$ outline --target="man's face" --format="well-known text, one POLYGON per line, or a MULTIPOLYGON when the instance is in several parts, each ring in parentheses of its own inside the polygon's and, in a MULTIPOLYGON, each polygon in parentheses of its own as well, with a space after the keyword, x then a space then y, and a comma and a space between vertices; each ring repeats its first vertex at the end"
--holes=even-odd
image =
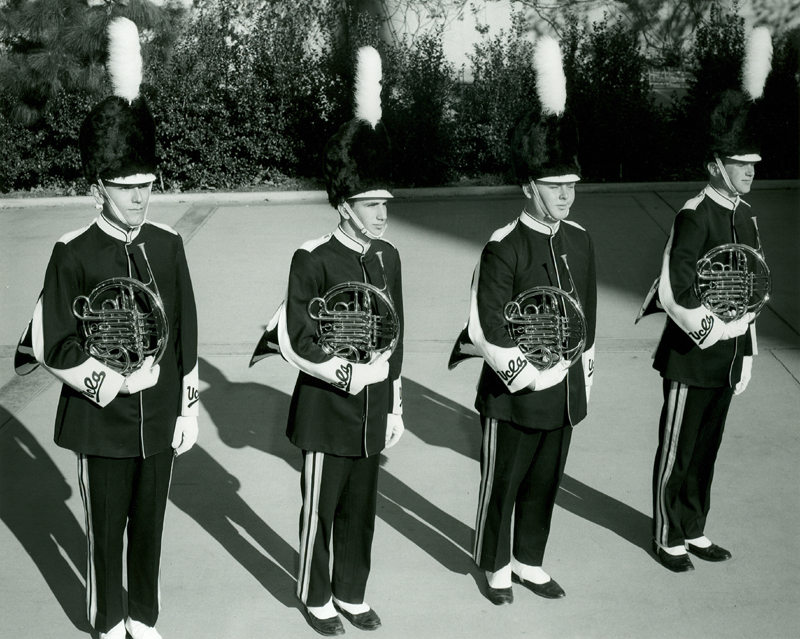
MULTIPOLYGON (((144 221, 147 211, 152 186, 151 182, 129 185, 118 184, 111 182, 104 182, 106 192, 115 205, 129 227, 134 228, 140 226, 144 221)), ((108 203, 104 203, 104 207, 108 207, 108 203)), ((113 215, 111 211, 106 212, 113 215)))
POLYGON ((535 183, 546 209, 546 213, 552 218, 559 221, 567 218, 575 198, 575 182, 558 183, 538 181, 538 179, 535 183))
POLYGON ((366 199, 350 201, 350 205, 354 214, 368 232, 377 237, 381 236, 385 230, 388 218, 388 211, 385 199, 366 199))
POLYGON ((722 162, 725 169, 734 188, 741 194, 745 194, 750 191, 754 177, 755 171, 755 164, 752 162, 745 162, 734 160, 730 158, 723 158, 722 162))

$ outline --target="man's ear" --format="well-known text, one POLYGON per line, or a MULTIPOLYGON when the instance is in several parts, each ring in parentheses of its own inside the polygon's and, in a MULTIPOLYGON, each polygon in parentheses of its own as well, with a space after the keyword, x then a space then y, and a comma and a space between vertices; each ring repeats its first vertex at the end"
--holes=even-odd
POLYGON ((525 195, 527 199, 531 199, 533 198, 533 194, 532 187, 531 188, 530 182, 527 183, 522 185, 522 188, 525 195))
POLYGON ((342 202, 342 204, 338 205, 337 208, 338 211, 343 218, 349 220, 351 216, 351 210, 349 206, 346 202, 342 202))
POLYGON ((719 167, 716 162, 710 161, 706 163, 707 172, 712 176, 716 177, 720 175, 719 167))
POLYGON ((92 184, 90 187, 90 192, 94 199, 96 204, 96 208, 101 208, 104 204, 104 199, 97 184, 92 184))

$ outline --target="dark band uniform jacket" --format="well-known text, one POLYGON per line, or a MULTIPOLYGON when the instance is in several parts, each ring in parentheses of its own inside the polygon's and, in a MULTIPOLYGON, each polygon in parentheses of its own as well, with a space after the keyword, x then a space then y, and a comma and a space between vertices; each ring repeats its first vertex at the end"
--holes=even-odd
POLYGON ((518 219, 496 232, 484 248, 473 279, 469 328, 470 339, 483 351, 484 361, 475 406, 481 415, 536 429, 549 430, 579 423, 587 414, 586 386, 592 382, 596 317, 596 279, 593 243, 588 233, 576 223, 564 219, 555 230, 523 213, 518 219), (562 255, 566 255, 576 289, 572 294, 578 298, 583 308, 587 325, 586 344, 581 364, 570 367, 567 384, 558 384, 551 388, 534 392, 527 388, 534 373, 532 364, 527 361, 509 334, 502 312, 503 306, 524 291, 535 286, 555 286, 569 292, 570 286, 562 255))
POLYGON ((126 234, 101 217, 83 229, 65 235, 55 245, 46 273, 44 287, 35 309, 31 329, 35 356, 41 365, 63 382, 55 423, 55 441, 58 445, 84 454, 111 457, 149 456, 171 448, 176 418, 180 415, 197 415, 198 378, 197 359, 197 317, 193 291, 181 237, 168 226, 147 221, 141 227, 126 234), (141 252, 135 246, 146 244, 148 259, 164 305, 170 328, 168 345, 160 363, 160 377, 155 386, 131 395, 117 395, 124 380, 122 375, 85 353, 80 344, 77 321, 72 312, 73 300, 80 295, 88 295, 100 281, 119 276, 130 277, 146 283, 149 277, 141 252))
POLYGON ((295 252, 291 266, 286 302, 279 312, 278 332, 281 354, 300 370, 291 402, 287 433, 291 441, 300 449, 349 457, 373 456, 385 448, 387 412, 401 413, 400 381, 403 353, 402 339, 403 321, 401 267, 399 255, 393 244, 381 239, 372 240, 367 251, 338 228, 333 233, 305 244, 295 252), (366 282, 380 289, 385 287, 394 304, 401 325, 397 346, 389 360, 389 376, 384 381, 363 387, 362 380, 367 364, 349 362, 340 357, 327 354, 316 342, 317 322, 310 317, 307 304, 313 297, 321 297, 334 286, 349 281, 366 282))
POLYGON ((668 314, 666 326, 655 354, 654 366, 664 378, 695 386, 708 388, 733 386, 740 381, 743 357, 754 355, 756 350, 755 323, 751 324, 747 333, 734 339, 718 340, 724 324, 702 305, 693 288, 696 277, 697 261, 711 249, 726 243, 738 242, 757 248, 759 244, 749 205, 740 198, 733 201, 718 192, 709 185, 700 194, 686 203, 675 219, 664 253, 658 292, 660 302, 668 314))

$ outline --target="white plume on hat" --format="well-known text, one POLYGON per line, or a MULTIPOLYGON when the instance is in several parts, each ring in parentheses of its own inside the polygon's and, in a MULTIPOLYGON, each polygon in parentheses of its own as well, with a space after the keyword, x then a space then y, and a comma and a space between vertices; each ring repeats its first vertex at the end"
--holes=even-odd
POLYGON ((742 70, 742 89, 752 101, 762 96, 767 77, 770 71, 773 51, 771 38, 768 28, 763 26, 753 29, 746 43, 744 59, 742 70))
POLYGON ((381 100, 380 96, 382 72, 381 59, 377 50, 370 46, 366 46, 359 49, 357 55, 357 64, 355 82, 355 117, 368 123, 374 128, 382 117, 381 100))
POLYGON ((550 36, 543 36, 536 42, 533 59, 533 63, 536 75, 536 90, 544 114, 560 115, 564 112, 566 104, 566 79, 563 68, 562 55, 558 41, 550 36))
POLYGON ((142 79, 142 62, 138 30, 135 24, 127 18, 119 17, 111 21, 108 26, 108 35, 109 39, 107 68, 113 88, 114 95, 124 98, 130 103, 139 95, 139 90, 142 79))

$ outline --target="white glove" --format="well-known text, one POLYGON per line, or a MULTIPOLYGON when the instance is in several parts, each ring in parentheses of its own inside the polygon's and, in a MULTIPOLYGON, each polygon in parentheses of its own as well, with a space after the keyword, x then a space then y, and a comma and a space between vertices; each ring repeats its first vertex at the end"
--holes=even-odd
POLYGON ((375 381, 367 383, 376 383, 384 381, 389 376, 389 365, 388 361, 393 353, 391 352, 387 351, 372 359, 369 364, 370 370, 375 379, 375 381))
POLYGON ((398 442, 404 431, 404 425, 402 415, 393 413, 389 413, 387 416, 387 425, 385 445, 387 449, 392 447, 398 442))
POLYGON ((723 340, 735 338, 745 334, 749 328, 749 324, 755 319, 755 314, 751 312, 738 319, 724 324, 720 340, 723 340))
POLYGON ((368 363, 360 363, 352 364, 353 371, 350 386, 350 393, 354 395, 359 393, 365 386, 381 382, 388 378, 389 370, 389 365, 388 360, 392 353, 385 352, 376 358, 368 363))
POLYGON ((745 356, 743 359, 743 366, 740 381, 734 386, 734 394, 738 395, 745 391, 751 378, 753 358, 752 356, 745 356))
POLYGON ((120 394, 134 394, 151 387, 157 383, 160 372, 160 365, 153 365, 155 358, 149 355, 143 362, 141 367, 127 376, 123 385, 120 389, 120 394))
POLYGON ((551 368, 544 371, 541 371, 529 387, 534 391, 540 391, 554 386, 561 382, 566 377, 569 367, 567 362, 563 360, 551 368))
POLYGON ((176 456, 188 451, 197 441, 199 429, 198 426, 198 421, 196 416, 178 416, 176 420, 172 444, 176 456))

